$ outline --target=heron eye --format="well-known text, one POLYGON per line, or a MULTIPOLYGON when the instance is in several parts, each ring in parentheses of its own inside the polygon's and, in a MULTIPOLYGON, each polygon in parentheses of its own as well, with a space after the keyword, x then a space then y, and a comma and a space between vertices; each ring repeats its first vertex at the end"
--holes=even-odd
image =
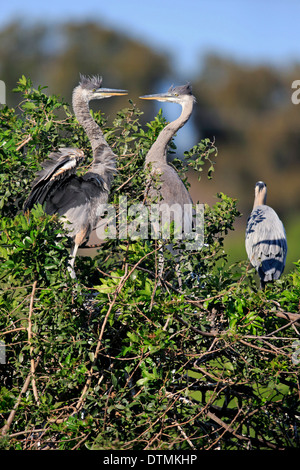
POLYGON ((92 91, 95 92, 96 90, 94 87, 92 91))
POLYGON ((175 93, 176 98, 178 95, 178 93, 175 93))

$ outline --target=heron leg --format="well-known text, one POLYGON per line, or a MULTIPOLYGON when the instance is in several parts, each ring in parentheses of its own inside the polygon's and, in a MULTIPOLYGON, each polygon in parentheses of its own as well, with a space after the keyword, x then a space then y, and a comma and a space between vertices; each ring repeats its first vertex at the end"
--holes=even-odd
POLYGON ((172 243, 171 243, 166 246, 166 247, 173 256, 174 264, 174 269, 175 277, 177 278, 179 289, 183 288, 182 287, 181 267, 181 265, 182 255, 181 255, 179 250, 175 248, 174 248, 172 243))
POLYGON ((88 226, 85 226, 78 232, 74 238, 73 245, 70 252, 70 261, 69 265, 68 270, 72 279, 76 279, 76 275, 74 267, 75 261, 75 260, 79 246, 81 246, 87 236, 88 228, 88 226))
POLYGON ((181 275, 180 264, 176 262, 175 267, 175 274, 177 278, 179 287, 181 290, 182 286, 182 280, 181 275))
POLYGON ((70 252, 70 259, 69 263, 68 270, 72 279, 76 279, 76 275, 74 267, 76 255, 78 250, 79 245, 75 243, 74 243, 72 248, 70 252))
POLYGON ((160 247, 158 253, 158 272, 159 278, 160 280, 163 276, 164 266, 164 255, 162 246, 160 243, 160 247))
POLYGON ((175 277, 177 278, 179 289, 183 288, 182 287, 181 268, 180 262, 180 258, 181 258, 176 249, 173 249, 173 245, 171 244, 164 245, 160 240, 159 244, 160 246, 158 252, 158 271, 159 281, 158 285, 160 285, 163 278, 165 263, 164 253, 164 249, 166 249, 171 252, 174 258, 174 265, 175 277))
POLYGON ((261 278, 260 283, 260 289, 263 290, 265 289, 266 284, 261 278))

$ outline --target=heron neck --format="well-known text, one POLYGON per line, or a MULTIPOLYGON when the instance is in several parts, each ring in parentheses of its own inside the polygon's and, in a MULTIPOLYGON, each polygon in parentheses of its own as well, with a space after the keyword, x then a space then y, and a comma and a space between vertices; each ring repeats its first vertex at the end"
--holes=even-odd
POLYGON ((159 163, 167 163, 167 148, 169 143, 172 138, 176 133, 188 120, 192 112, 193 106, 193 98, 190 101, 182 105, 182 110, 181 114, 178 118, 167 125, 160 133, 157 139, 152 146, 149 151, 146 157, 145 161, 146 165, 150 163, 152 164, 156 162, 159 163))
POLYGON ((72 103, 74 112, 77 118, 79 123, 84 129, 91 143, 93 154, 93 162, 89 172, 96 173, 102 177, 109 186, 115 171, 116 161, 116 157, 105 139, 101 129, 92 117, 90 113, 88 101, 85 98, 82 93, 81 87, 76 87, 73 92, 73 98, 72 103))
POLYGON ((266 203, 266 193, 264 192, 259 192, 259 193, 255 195, 254 203, 253 205, 253 209, 260 205, 265 205, 266 203))

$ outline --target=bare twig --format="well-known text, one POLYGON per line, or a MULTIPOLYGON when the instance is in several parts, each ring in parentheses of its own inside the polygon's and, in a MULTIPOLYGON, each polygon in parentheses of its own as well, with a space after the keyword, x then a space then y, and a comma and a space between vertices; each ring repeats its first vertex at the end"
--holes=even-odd
POLYGON ((29 312, 28 323, 28 329, 27 327, 28 335, 28 342, 30 346, 31 363, 31 367, 32 387, 34 396, 37 403, 38 404, 40 404, 36 385, 35 376, 34 377, 35 367, 34 360, 32 356, 33 352, 32 339, 32 319, 33 309, 34 297, 37 284, 37 281, 34 281, 31 295, 30 300, 29 312))
MULTIPOLYGON (((32 376, 32 370, 31 370, 26 379, 21 391, 13 408, 8 418, 6 423, 3 427, 1 431, 1 435, 4 436, 8 431, 13 421, 18 408, 22 398, 22 396, 27 390, 30 384, 30 383, 32 376)), ((34 371, 37 367, 40 359, 40 355, 39 355, 34 365, 34 371)))
POLYGON ((88 373, 88 377, 85 385, 82 392, 79 400, 76 406, 77 411, 82 407, 88 392, 91 382, 93 374, 93 367, 97 360, 100 350, 104 333, 105 328, 113 307, 124 285, 128 279, 141 262, 146 258, 150 256, 160 248, 157 248, 143 256, 132 268, 128 273, 128 263, 125 264, 125 273, 120 279, 119 285, 117 287, 114 293, 112 301, 111 301, 107 312, 104 318, 98 339, 94 355, 92 364, 88 373))
POLYGON ((29 142, 32 138, 32 136, 30 135, 20 143, 16 149, 16 151, 18 151, 29 142))

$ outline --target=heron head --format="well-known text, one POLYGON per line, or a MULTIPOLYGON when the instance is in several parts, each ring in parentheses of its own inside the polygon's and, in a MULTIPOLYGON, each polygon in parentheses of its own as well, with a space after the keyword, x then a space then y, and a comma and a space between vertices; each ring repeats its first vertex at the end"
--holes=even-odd
POLYGON ((267 185, 262 181, 258 181, 255 186, 255 190, 258 192, 265 191, 267 187, 267 185))
POLYGON ((129 93, 125 90, 116 89, 102 88, 102 77, 96 76, 89 77, 81 75, 80 80, 79 86, 80 86, 88 101, 99 99, 110 98, 108 97, 126 95, 129 93))
POLYGON ((258 181, 255 185, 255 198, 260 201, 260 204, 265 204, 266 200, 267 192, 267 185, 262 181, 258 181))
POLYGON ((189 82, 185 85, 179 86, 171 86, 167 92, 155 94, 147 95, 140 96, 141 99, 150 100, 155 100, 163 102, 174 102, 183 105, 185 101, 190 101, 191 97, 194 101, 195 99, 192 93, 192 88, 189 82))

